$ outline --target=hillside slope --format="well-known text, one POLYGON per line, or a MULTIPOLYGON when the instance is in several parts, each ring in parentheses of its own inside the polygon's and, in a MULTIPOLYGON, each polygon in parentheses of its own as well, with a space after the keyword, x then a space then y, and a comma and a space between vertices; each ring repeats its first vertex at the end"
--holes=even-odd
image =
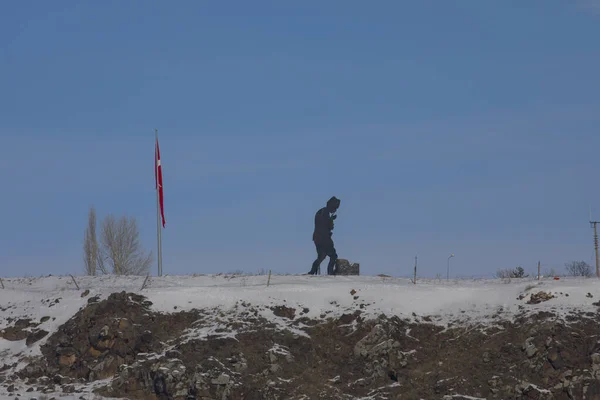
POLYGON ((49 398, 210 399, 457 399, 600 399, 600 342, 598 338, 600 283, 597 279, 494 281, 445 281, 423 280, 414 285, 409 280, 379 277, 273 276, 267 288, 267 276, 217 275, 150 278, 142 291, 143 277, 77 277, 78 290, 70 277, 18 278, 4 280, 5 290, 0 289, 0 398, 15 399, 49 398))

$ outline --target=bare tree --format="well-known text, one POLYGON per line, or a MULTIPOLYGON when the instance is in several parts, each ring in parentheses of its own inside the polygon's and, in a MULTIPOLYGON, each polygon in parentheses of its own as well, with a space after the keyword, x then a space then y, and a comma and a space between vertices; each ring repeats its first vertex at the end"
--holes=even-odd
POLYGON ((575 261, 564 264, 569 274, 573 276, 581 276, 588 277, 592 276, 592 271, 590 265, 583 261, 575 261))
POLYGON ((96 236, 96 213, 94 207, 91 207, 88 215, 88 224, 84 236, 84 262, 86 275, 96 275, 99 257, 98 244, 96 236))
POLYGON ((497 269, 496 275, 495 273, 496 278, 502 279, 506 279, 511 277, 512 273, 512 270, 508 269, 499 269, 498 271, 497 269))
POLYGON ((109 215, 104 219, 102 228, 101 239, 102 246, 100 268, 104 271, 111 271, 117 275, 142 275, 148 273, 152 262, 152 253, 145 254, 139 241, 139 233, 135 218, 122 217, 117 221, 113 215, 109 215))
POLYGON ((501 269, 497 271, 495 275, 496 277, 501 279, 516 278, 522 278, 530 276, 526 274, 525 273, 524 269, 520 266, 513 270, 511 269, 501 269))

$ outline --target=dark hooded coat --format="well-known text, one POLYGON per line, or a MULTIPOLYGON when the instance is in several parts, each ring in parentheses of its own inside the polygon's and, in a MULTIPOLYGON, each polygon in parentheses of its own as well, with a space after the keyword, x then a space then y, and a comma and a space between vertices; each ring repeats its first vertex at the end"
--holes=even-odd
POLYGON ((315 244, 322 245, 333 245, 332 238, 332 231, 334 227, 334 222, 335 216, 331 216, 330 214, 335 212, 339 208, 341 201, 334 196, 328 200, 326 207, 319 209, 315 215, 315 225, 313 235, 313 240, 315 244))

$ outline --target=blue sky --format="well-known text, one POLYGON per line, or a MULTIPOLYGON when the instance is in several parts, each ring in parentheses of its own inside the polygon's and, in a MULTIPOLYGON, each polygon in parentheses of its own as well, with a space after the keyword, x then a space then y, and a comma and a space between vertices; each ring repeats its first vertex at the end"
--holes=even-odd
POLYGON ((500 268, 524 267, 532 274, 539 259, 544 267, 559 269, 571 259, 592 262, 593 244, 588 218, 590 204, 600 213, 599 153, 600 149, 600 50, 600 3, 593 1, 465 1, 457 2, 342 1, 290 3, 271 1, 225 3, 136 1, 3 3, 0 9, 0 123, 2 186, 1 272, 3 276, 82 273, 82 241, 89 206, 94 205, 100 218, 110 213, 137 217, 144 246, 156 252, 156 217, 153 164, 154 128, 159 129, 164 179, 167 227, 163 231, 163 269, 171 274, 243 271, 307 272, 316 254, 311 239, 314 213, 333 195, 343 199, 334 235, 339 256, 361 264, 363 274, 409 275, 417 253, 422 276, 445 275, 447 255, 454 253, 452 276, 489 276, 500 268))

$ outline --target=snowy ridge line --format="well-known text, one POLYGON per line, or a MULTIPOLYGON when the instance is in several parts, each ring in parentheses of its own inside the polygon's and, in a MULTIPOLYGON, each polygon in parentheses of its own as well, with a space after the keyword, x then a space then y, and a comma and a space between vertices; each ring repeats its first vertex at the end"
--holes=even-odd
MULTIPOLYGON (((40 354, 39 348, 49 336, 87 304, 88 298, 95 296, 102 300, 112 293, 125 291, 142 294, 152 302, 151 310, 170 313, 195 309, 218 310, 233 318, 249 306, 254 307, 258 315, 270 321, 280 329, 291 329, 297 334, 306 335, 300 322, 293 325, 289 319, 274 316, 271 306, 283 305, 296 310, 295 318, 322 319, 360 311, 363 318, 374 318, 381 314, 417 319, 427 316, 427 322, 445 325, 458 321, 469 324, 493 325, 500 319, 509 319, 525 312, 550 311, 561 317, 571 312, 594 312, 599 308, 592 304, 600 299, 600 282, 596 279, 527 280, 505 283, 501 280, 480 280, 453 282, 421 279, 416 286, 406 279, 366 276, 313 276, 272 275, 269 288, 264 276, 206 275, 202 276, 177 276, 151 277, 144 290, 140 290, 144 277, 121 276, 77 277, 80 290, 76 289, 70 276, 52 276, 36 278, 5 278, 5 289, 0 290, 0 330, 7 328, 20 319, 30 319, 50 334, 32 346, 26 346, 24 341, 10 341, 0 338, 0 353, 5 363, 15 362, 14 355, 35 356, 40 354), (538 304, 525 304, 530 295, 540 291, 549 292, 556 297, 538 304), (80 295, 85 291, 90 291, 84 298, 80 295)), ((215 333, 211 328, 191 329, 186 333, 189 339, 197 339, 215 333)), ((235 332, 223 333, 231 338, 235 332)))
MULTIPOLYGON (((76 277, 80 290, 76 289, 70 276, 54 276, 35 278, 5 278, 5 289, 0 289, 0 330, 10 327, 19 319, 28 319, 37 324, 36 328, 50 333, 32 346, 26 346, 25 340, 11 341, 0 338, 0 354, 4 363, 12 363, 17 360, 16 355, 32 357, 40 354, 39 348, 48 337, 86 305, 91 296, 101 300, 116 292, 135 292, 148 298, 152 311, 168 313, 203 309, 212 322, 217 323, 215 313, 224 313, 226 317, 220 328, 227 328, 227 322, 242 316, 251 309, 279 329, 286 329, 300 335, 306 335, 303 324, 298 319, 303 317, 320 320, 360 312, 362 319, 375 318, 382 314, 447 326, 451 323, 461 322, 474 327, 492 326, 501 320, 511 320, 514 316, 529 312, 551 311, 561 318, 572 312, 596 312, 599 307, 593 304, 600 299, 600 281, 596 279, 527 280, 504 283, 500 280, 486 280, 451 282, 421 279, 416 286, 406 279, 365 276, 313 276, 272 275, 269 288, 264 276, 207 275, 203 276, 168 276, 150 278, 145 289, 140 290, 145 277, 117 276, 76 277), (555 297, 538 304, 526 304, 531 294, 546 291, 555 297), (296 312, 293 319, 274 315, 273 306, 284 306, 296 312)), ((216 333, 216 328, 196 328, 191 326, 186 333, 186 340, 201 339, 216 333)), ((218 333, 233 338, 236 332, 231 331, 218 333)))
MULTIPOLYGON (((548 311, 567 324, 566 316, 572 313, 597 315, 600 298, 600 281, 596 279, 524 280, 481 280, 455 281, 421 280, 414 286, 410 280, 390 277, 356 276, 352 277, 272 275, 269 288, 265 276, 207 275, 203 276, 168 276, 149 279, 145 288, 141 290, 144 277, 75 277, 81 290, 77 290, 70 276, 54 276, 35 278, 5 278, 5 289, 0 289, 0 332, 13 327, 17 321, 29 320, 33 325, 23 329, 30 332, 41 328, 49 334, 32 345, 27 345, 25 340, 6 340, 0 335, 0 366, 18 364, 12 371, 17 371, 27 365, 27 359, 41 354, 40 348, 54 332, 88 304, 88 300, 93 297, 101 301, 116 292, 132 292, 145 296, 150 303, 150 311, 165 313, 201 310, 201 319, 191 324, 177 340, 167 343, 164 352, 149 357, 162 356, 172 346, 192 340, 206 340, 211 337, 225 337, 235 339, 238 334, 254 328, 249 317, 267 321, 268 329, 287 330, 297 335, 308 336, 304 319, 325 321, 329 318, 343 318, 357 313, 364 319, 376 318, 382 314, 420 322, 440 325, 448 329, 459 323, 464 335, 473 329, 493 336, 501 327, 501 321, 512 320, 516 317, 541 311, 548 311), (539 304, 528 304, 532 296, 542 292, 549 294, 539 304)), ((288 349, 275 344, 267 353, 286 357, 288 349)), ((353 318, 349 318, 349 328, 357 323, 353 318)), ((374 392, 365 398, 376 398, 374 392)), ((409 327, 405 336, 411 337, 409 327)))
POLYGON ((265 307, 282 304, 299 309, 309 309, 303 316, 317 319, 324 313, 332 317, 358 308, 367 315, 380 313, 403 316, 433 316, 435 323, 444 323, 447 316, 480 317, 496 313, 515 314, 528 298, 518 300, 519 296, 535 293, 541 290, 554 293, 556 297, 540 304, 528 305, 529 309, 541 310, 582 309, 596 310, 592 303, 600 298, 600 282, 595 279, 530 280, 504 283, 500 280, 486 280, 451 282, 423 279, 415 286, 407 279, 363 276, 347 277, 272 276, 270 286, 266 287, 265 276, 241 276, 209 275, 204 276, 177 276, 151 277, 145 289, 140 290, 144 277, 87 276, 76 278, 81 290, 76 290, 70 277, 16 278, 5 279, 5 289, 0 291, 0 315, 5 317, 0 322, 0 329, 7 326, 6 317, 52 317, 54 322, 62 324, 81 307, 85 306, 89 297, 98 296, 101 301, 111 293, 125 291, 145 295, 153 304, 151 309, 161 312, 173 312, 197 309, 218 308, 224 311, 232 311, 241 301, 260 308, 262 315, 265 307), (78 296, 88 289, 90 294, 84 298, 78 296))

